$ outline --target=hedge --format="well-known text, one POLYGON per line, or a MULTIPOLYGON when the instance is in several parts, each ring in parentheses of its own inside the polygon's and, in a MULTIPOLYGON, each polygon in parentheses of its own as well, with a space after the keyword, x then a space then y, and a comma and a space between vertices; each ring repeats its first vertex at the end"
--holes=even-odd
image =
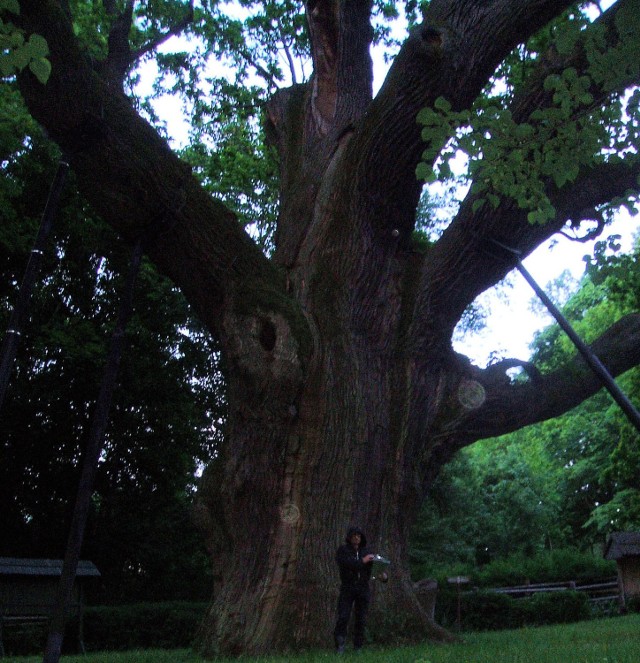
MULTIPOLYGON (((461 629, 466 630, 495 630, 574 622, 592 618, 593 614, 586 594, 569 590, 550 593, 539 593, 527 598, 515 599, 503 594, 484 590, 462 593, 461 600, 461 629)), ((457 596, 453 593, 447 592, 439 595, 436 610, 436 620, 448 629, 456 626, 457 612, 457 596)))
MULTIPOLYGON (((154 648, 169 649, 190 647, 207 609, 207 603, 173 602, 147 603, 119 606, 87 607, 84 612, 84 643, 87 651, 119 651, 143 648, 154 648)), ((46 624, 32 624, 25 626, 7 626, 4 630, 4 646, 7 655, 25 655, 42 653, 46 642, 46 624)), ((66 627, 64 653, 75 653, 78 647, 78 619, 72 619, 66 627)))

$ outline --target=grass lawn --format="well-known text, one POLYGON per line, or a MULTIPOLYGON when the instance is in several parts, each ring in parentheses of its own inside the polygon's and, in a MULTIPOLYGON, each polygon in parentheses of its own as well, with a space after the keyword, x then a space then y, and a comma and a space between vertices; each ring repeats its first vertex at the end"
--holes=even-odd
MULTIPOLYGON (((575 624, 494 632, 464 634, 462 642, 448 645, 425 644, 421 646, 386 649, 371 648, 356 655, 348 653, 338 660, 365 663, 640 663, 640 614, 582 622, 575 624)), ((90 653, 84 656, 63 656, 60 663, 203 663, 203 659, 187 650, 146 650, 142 651, 90 653)), ((337 659, 333 652, 323 651, 298 656, 250 658, 242 658, 246 662, 275 663, 315 663, 337 659)), ((2 663, 40 663, 41 657, 5 657, 2 663)))

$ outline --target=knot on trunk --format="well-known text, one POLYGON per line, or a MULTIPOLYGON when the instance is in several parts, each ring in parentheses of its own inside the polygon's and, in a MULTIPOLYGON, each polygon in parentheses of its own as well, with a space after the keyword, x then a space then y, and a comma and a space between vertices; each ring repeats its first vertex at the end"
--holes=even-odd
POLYGON ((270 312, 257 312, 252 314, 230 313, 226 314, 224 324, 228 357, 241 376, 242 388, 257 396, 263 401, 281 401, 283 412, 290 413, 303 377, 299 352, 299 345, 289 325, 282 315, 270 312))

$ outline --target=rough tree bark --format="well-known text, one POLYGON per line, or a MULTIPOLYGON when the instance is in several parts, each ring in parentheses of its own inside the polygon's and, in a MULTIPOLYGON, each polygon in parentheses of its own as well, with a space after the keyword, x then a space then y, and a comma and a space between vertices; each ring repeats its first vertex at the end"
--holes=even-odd
MULTIPOLYGON (((51 49, 52 77, 44 87, 23 73, 19 85, 30 110, 66 152, 85 196, 127 242, 145 233, 150 259, 177 283, 210 330, 220 338, 227 368, 229 417, 225 450, 209 471, 203 494, 221 584, 202 629, 203 648, 208 653, 243 654, 330 645, 336 590, 333 553, 351 522, 365 528, 372 543, 394 561, 392 582, 376 590, 371 630, 376 633, 384 622, 399 637, 447 637, 422 611, 412 589, 407 560, 407 537, 423 497, 438 470, 462 446, 561 414, 601 388, 579 359, 557 371, 514 385, 504 374, 507 363, 481 370, 451 349, 451 335, 466 305, 510 271, 514 264, 487 250, 489 238, 502 241, 526 255, 569 220, 637 184, 638 166, 613 165, 582 172, 576 182, 560 190, 548 188, 559 215, 546 226, 529 226, 524 212, 505 200, 498 209, 473 211, 468 200, 440 240, 425 253, 410 240, 421 186, 414 174, 423 149, 416 113, 442 95, 458 110, 470 106, 504 56, 572 4, 569 0, 433 0, 399 53, 379 94, 372 100, 370 0, 310 0, 306 5, 315 71, 310 82, 279 92, 268 106, 268 130, 281 159, 281 204, 275 256, 268 262, 220 202, 210 199, 154 130, 138 116, 121 91, 123 47, 113 48, 115 64, 92 62, 78 47, 62 1, 21 0, 20 26, 45 36, 51 49)), ((622 320, 597 343, 600 358, 614 375, 640 363, 640 315, 622 320)), ((547 101, 539 75, 513 104, 522 118, 547 101)), ((557 57, 538 68, 563 65, 557 57)))

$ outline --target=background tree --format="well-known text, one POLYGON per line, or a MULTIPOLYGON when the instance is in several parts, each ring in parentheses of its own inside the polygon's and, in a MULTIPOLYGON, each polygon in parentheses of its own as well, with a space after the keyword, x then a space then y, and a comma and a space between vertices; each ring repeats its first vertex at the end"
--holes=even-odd
MULTIPOLYGON (((251 653, 327 644, 335 600, 333 552, 349 522, 366 528, 372 542, 396 562, 395 580, 376 596, 373 633, 392 614, 395 636, 444 635, 419 608, 409 576, 407 538, 425 493, 443 465, 462 447, 563 413, 600 389, 597 380, 578 358, 523 382, 513 382, 503 373, 513 360, 481 369, 451 349, 451 335, 467 306, 514 267, 513 257, 496 250, 495 240, 526 255, 569 221, 575 226, 597 215, 597 209, 637 190, 638 160, 624 140, 635 141, 637 106, 625 103, 627 89, 638 80, 635 0, 621 0, 590 24, 574 4, 557 0, 484 1, 434 0, 421 6, 421 17, 401 47, 378 94, 373 98, 370 47, 386 3, 316 0, 304 4, 312 67, 311 77, 275 92, 266 105, 266 130, 279 158, 279 211, 272 260, 267 259, 227 206, 209 194, 124 94, 126 74, 169 35, 185 28, 201 34, 223 28, 204 48, 221 49, 230 34, 217 4, 103 2, 104 12, 88 13, 83 2, 21 0, 15 26, 47 38, 52 68, 46 87, 24 70, 17 83, 31 113, 68 155, 81 191, 96 212, 129 243, 146 233, 149 259, 182 290, 204 325, 218 338, 226 369, 229 413, 226 442, 202 493, 223 581, 203 627, 202 646, 206 652, 251 653), (430 179, 442 150, 457 144, 471 156, 472 190, 438 240, 426 248, 412 236, 422 185, 415 172, 430 179), (505 82, 505 94, 491 94, 498 74, 505 82)), ((615 376, 640 362, 640 315, 622 317, 593 344, 603 361, 615 376)), ((270 73, 274 57, 258 59, 244 33, 229 47, 256 71, 270 73)), ((269 37, 280 24, 269 21, 269 37)))
MULTIPOLYGON (((214 453, 221 436, 225 407, 217 350, 192 317, 181 295, 147 263, 141 273, 118 389, 102 456, 84 554, 96 563, 104 576, 100 599, 107 602, 153 598, 209 598, 211 588, 202 541, 191 516, 197 466, 214 453)), ((99 386, 128 258, 126 248, 116 241, 111 230, 92 215, 86 204, 69 184, 45 260, 41 283, 34 294, 30 323, 23 337, 0 422, 3 443, 0 453, 2 556, 63 557, 79 473, 79 464, 99 386)), ((16 93, 5 86, 0 104, 5 122, 11 129, 0 136, 4 170, 0 206, 2 210, 1 320, 6 325, 55 169, 56 153, 31 120, 16 93)))
MULTIPOLYGON (((640 524, 638 507, 639 441, 637 433, 607 393, 599 393, 561 417, 529 427, 494 440, 487 440, 460 451, 435 481, 412 536, 412 561, 417 577, 437 574, 468 573, 475 567, 516 554, 529 557, 544 550, 574 549, 600 557, 607 535, 614 531, 637 529, 640 524)), ((617 318, 638 308, 638 247, 627 256, 615 251, 618 237, 614 236, 595 245, 594 257, 588 256, 586 273, 571 294, 564 279, 546 289, 565 292, 564 314, 585 339, 593 340, 617 318)), ((532 345, 534 364, 546 371, 563 364, 574 351, 570 341, 556 324, 538 334, 532 345)), ((639 399, 637 367, 621 378, 621 385, 634 403, 639 399)))
MULTIPOLYGON (((637 528, 640 523, 638 507, 638 452, 640 445, 637 432, 606 394, 599 394, 556 421, 543 423, 540 428, 545 446, 560 471, 565 514, 576 544, 585 548, 602 544, 609 532, 637 528)), ((596 337, 614 320, 628 311, 637 310, 638 262, 638 241, 630 255, 619 255, 610 249, 615 246, 615 236, 607 242, 598 242, 593 258, 589 259, 585 276, 578 291, 567 303, 564 310, 582 337, 589 341, 596 337)), ((538 336, 534 343, 534 358, 541 364, 549 365, 560 362, 570 351, 565 341, 554 326, 538 336)), ((635 403, 638 398, 638 370, 634 369, 620 379, 620 385, 635 403)))
POLYGON ((547 549, 567 545, 566 522, 562 515, 563 501, 557 484, 561 474, 548 457, 541 440, 533 435, 524 436, 517 432, 496 440, 488 440, 459 452, 438 477, 428 495, 411 537, 411 558, 415 578, 440 576, 444 569, 448 575, 469 573, 471 569, 514 555, 531 556, 547 549))

